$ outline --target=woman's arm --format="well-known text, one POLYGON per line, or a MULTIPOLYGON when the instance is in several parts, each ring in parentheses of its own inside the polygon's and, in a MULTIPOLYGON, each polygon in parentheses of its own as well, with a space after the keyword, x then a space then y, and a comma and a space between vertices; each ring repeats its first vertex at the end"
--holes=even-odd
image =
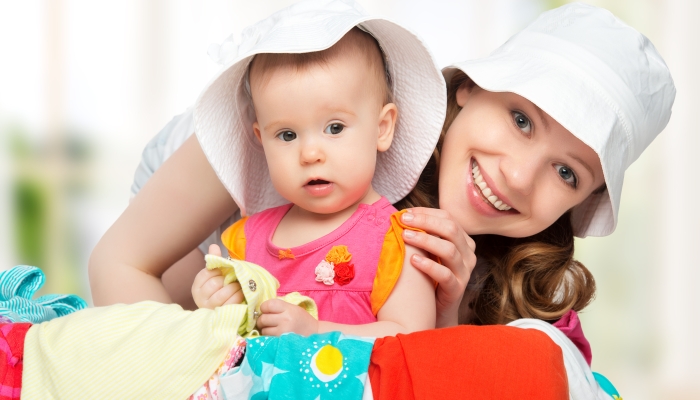
POLYGON ((269 300, 261 305, 262 316, 258 320, 258 325, 263 335, 270 335, 277 336, 287 332, 293 332, 304 335, 334 331, 340 331, 344 333, 358 336, 375 337, 393 336, 399 333, 406 333, 435 328, 436 309, 435 304, 435 290, 431 279, 411 265, 410 257, 422 253, 419 249, 406 245, 406 256, 401 274, 389 297, 377 314, 378 322, 359 325, 352 325, 342 324, 325 321, 317 321, 301 308, 277 299, 269 300))
POLYGON ((196 138, 193 134, 152 176, 122 214, 102 238, 94 249, 89 262, 89 276, 94 305, 106 305, 116 303, 130 303, 146 300, 172 302, 161 281, 161 276, 168 268, 193 250, 226 219, 237 210, 237 206, 221 183, 208 162, 196 138))

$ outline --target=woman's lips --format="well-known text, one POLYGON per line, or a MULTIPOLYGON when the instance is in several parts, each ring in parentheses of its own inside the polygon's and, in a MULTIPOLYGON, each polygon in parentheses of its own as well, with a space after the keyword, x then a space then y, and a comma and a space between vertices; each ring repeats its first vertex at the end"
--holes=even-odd
POLYGON ((489 183, 492 183, 488 176, 482 174, 479 166, 474 159, 472 165, 472 176, 474 183, 479 189, 484 199, 485 199, 495 208, 501 211, 506 211, 513 208, 501 199, 502 195, 497 194, 495 189, 490 189, 494 186, 489 186, 489 183))
POLYGON ((473 158, 470 164, 471 168, 468 174, 467 181, 467 198, 471 205, 480 213, 489 216, 500 216, 519 213, 513 208, 502 200, 492 191, 486 182, 487 177, 482 176, 479 166, 473 158), (478 182, 475 182, 475 176, 478 182))

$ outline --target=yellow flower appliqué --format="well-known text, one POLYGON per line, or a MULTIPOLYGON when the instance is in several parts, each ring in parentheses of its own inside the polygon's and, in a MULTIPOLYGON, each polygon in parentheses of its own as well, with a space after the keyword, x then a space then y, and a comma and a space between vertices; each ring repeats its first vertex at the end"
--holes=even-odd
POLYGON ((331 248, 331 249, 327 254, 325 258, 326 261, 335 265, 345 262, 349 262, 351 260, 352 256, 345 245, 338 245, 340 246, 335 246, 331 248))

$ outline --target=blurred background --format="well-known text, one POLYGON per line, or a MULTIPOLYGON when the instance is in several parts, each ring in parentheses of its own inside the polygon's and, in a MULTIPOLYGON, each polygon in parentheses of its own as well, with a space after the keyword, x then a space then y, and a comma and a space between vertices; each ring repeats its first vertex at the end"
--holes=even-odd
MULTIPOLYGON (((174 116, 189 107, 218 67, 206 54, 208 46, 289 4, 293 0, 97 0, 1 1, 0 9, 0 263, 2 270, 17 264, 37 265, 45 271, 48 281, 40 293, 76 293, 89 300, 86 266, 91 249, 128 203, 130 185, 144 145, 174 116)), ((700 327, 700 276, 698 260, 700 209, 689 205, 699 200, 700 188, 692 164, 700 151, 700 140, 693 116, 700 105, 700 23, 700 2, 693 0, 605 0, 587 2, 607 8, 650 38, 670 66, 678 91, 670 125, 627 172, 618 229, 607 238, 589 238, 577 241, 577 257, 594 272, 598 285, 597 299, 582 315, 585 330, 593 346, 593 369, 608 376, 626 399, 700 399, 700 341, 694 340, 700 327)), ((439 65, 486 55, 545 10, 567 3, 563 1, 526 0, 358 0, 370 12, 382 14, 413 29, 430 45, 439 65)))

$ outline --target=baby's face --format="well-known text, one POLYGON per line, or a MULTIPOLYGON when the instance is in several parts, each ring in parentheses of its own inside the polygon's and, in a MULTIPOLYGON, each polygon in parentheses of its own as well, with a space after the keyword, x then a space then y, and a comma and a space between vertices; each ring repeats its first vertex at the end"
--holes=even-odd
POLYGON ((316 213, 327 214, 338 212, 377 196, 371 186, 376 164, 377 152, 386 150, 391 143, 397 108, 392 104, 384 105, 378 90, 372 86, 373 76, 367 66, 349 57, 337 57, 322 65, 314 65, 299 71, 289 68, 279 68, 266 72, 267 81, 260 84, 251 76, 251 90, 257 118, 253 128, 263 147, 273 184, 282 196, 303 209, 316 213))
POLYGON ((463 107, 446 134, 441 154, 439 183, 440 193, 440 207, 450 212, 461 224, 468 234, 495 234, 512 237, 530 236, 547 228, 568 210, 580 203, 605 182, 599 158, 594 151, 527 99, 512 93, 493 93, 477 87, 471 90, 463 86, 457 93, 457 103, 463 107))

